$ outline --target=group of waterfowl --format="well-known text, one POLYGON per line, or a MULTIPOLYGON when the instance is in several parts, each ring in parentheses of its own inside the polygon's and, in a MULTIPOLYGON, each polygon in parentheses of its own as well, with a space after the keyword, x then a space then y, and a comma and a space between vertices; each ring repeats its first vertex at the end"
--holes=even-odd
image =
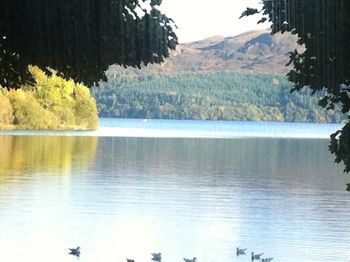
MULTIPOLYGON (((251 252, 251 259, 252 261, 256 260, 260 260, 262 262, 270 262, 274 259, 272 257, 268 258, 262 258, 262 255, 265 253, 261 253, 257 254, 253 252, 251 252)), ((69 254, 72 255, 73 255, 79 258, 80 256, 80 248, 79 246, 76 248, 69 248, 69 254)), ((161 262, 161 254, 160 252, 158 253, 151 253, 152 257, 151 260, 157 262, 161 262)), ((246 255, 245 251, 248 249, 236 247, 236 254, 237 256, 246 255)), ((187 258, 183 258, 184 261, 187 262, 197 262, 197 258, 195 257, 194 257, 191 259, 187 258)), ((127 258, 127 262, 136 262, 134 261, 136 260, 127 258)))
MULTIPOLYGON (((152 261, 159 262, 161 262, 161 253, 151 253, 152 257, 152 261)), ((133 259, 128 259, 127 257, 127 260, 126 258, 127 262, 135 262, 135 260, 133 259)))
MULTIPOLYGON (((161 253, 151 253, 152 257, 152 261, 159 262, 161 262, 161 253)), ((195 257, 191 258, 193 259, 183 258, 185 262, 197 262, 197 258, 195 257)), ((135 262, 135 260, 131 259, 127 259, 127 262, 135 262)))
MULTIPOLYGON (((77 248, 69 248, 69 252, 68 254, 76 256, 78 259, 80 256, 80 249, 82 249, 78 246, 77 248)), ((151 253, 152 257, 151 260, 157 262, 161 262, 161 254, 160 252, 158 253, 151 253)), ((191 258, 193 259, 184 258, 184 261, 187 262, 197 262, 197 258, 195 257, 191 258)), ((127 262, 136 262, 134 261, 136 260, 127 258, 127 262)))
MULTIPOLYGON (((161 253, 151 253, 152 257, 152 259, 150 260, 157 262, 161 262, 161 253)), ((184 261, 187 262, 195 262, 197 261, 196 257, 193 257, 193 259, 184 258, 184 261)), ((135 260, 131 259, 127 259, 127 262, 135 262, 135 260)))
MULTIPOLYGON (((262 258, 262 257, 264 253, 261 253, 257 254, 253 252, 251 252, 251 261, 258 260, 260 260, 262 262, 271 262, 273 259, 273 257, 266 258, 262 258)), ((244 248, 245 249, 237 247, 236 250, 236 255, 238 256, 242 255, 246 255, 245 251, 248 249, 244 248)))

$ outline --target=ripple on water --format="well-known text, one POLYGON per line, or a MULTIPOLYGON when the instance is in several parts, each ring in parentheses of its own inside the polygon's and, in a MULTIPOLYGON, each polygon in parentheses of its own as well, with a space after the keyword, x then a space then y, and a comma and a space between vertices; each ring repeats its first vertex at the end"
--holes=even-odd
MULTIPOLYGON (((246 247, 249 251, 262 252, 278 261, 292 262, 310 262, 347 261, 350 240, 349 217, 350 213, 349 196, 344 190, 345 179, 338 168, 332 165, 332 160, 327 151, 327 140, 291 140, 251 139, 247 140, 100 138, 94 157, 86 156, 90 165, 73 156, 64 158, 71 166, 50 172, 47 166, 40 166, 49 161, 38 161, 36 168, 29 167, 21 173, 1 172, 0 189, 0 247, 0 261, 48 261, 71 261, 66 249, 78 245, 82 247, 81 261, 125 261, 126 257, 141 261, 150 261, 150 252, 162 252, 163 259, 170 262, 181 261, 183 257, 198 257, 198 261, 249 261, 249 256, 236 258, 235 246, 246 247), (40 252, 44 245, 46 251, 40 252)), ((88 143, 88 138, 81 138, 80 144, 88 143)), ((48 157, 58 152, 46 152, 48 157)))

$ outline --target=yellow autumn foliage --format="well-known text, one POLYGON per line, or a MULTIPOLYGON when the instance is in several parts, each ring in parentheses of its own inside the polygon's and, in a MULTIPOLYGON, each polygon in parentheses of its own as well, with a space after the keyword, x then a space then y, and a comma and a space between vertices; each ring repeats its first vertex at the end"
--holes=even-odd
POLYGON ((14 118, 12 105, 11 105, 10 101, 6 95, 6 90, 1 88, 1 85, 0 88, 0 128, 3 129, 9 129, 13 123, 14 118))
POLYGON ((48 129, 57 129, 58 125, 58 120, 56 116, 51 112, 45 109, 40 105, 36 99, 33 91, 25 91, 21 89, 16 90, 12 90, 8 93, 8 97, 10 100, 14 110, 14 123, 18 129, 39 129, 43 130, 48 129))
POLYGON ((4 129, 5 126, 14 125, 14 128, 19 129, 63 130, 89 130, 98 128, 98 114, 95 100, 91 96, 88 88, 71 80, 67 80, 58 75, 56 71, 52 70, 50 76, 36 66, 29 66, 28 69, 34 81, 34 85, 25 85, 20 89, 7 91, 0 88, 0 129, 4 129))
POLYGON ((97 128, 98 124, 98 114, 95 100, 90 94, 89 90, 84 86, 80 84, 77 84, 74 89, 74 95, 75 105, 74 110, 76 117, 76 124, 80 126, 84 127, 84 129, 93 129, 97 128))

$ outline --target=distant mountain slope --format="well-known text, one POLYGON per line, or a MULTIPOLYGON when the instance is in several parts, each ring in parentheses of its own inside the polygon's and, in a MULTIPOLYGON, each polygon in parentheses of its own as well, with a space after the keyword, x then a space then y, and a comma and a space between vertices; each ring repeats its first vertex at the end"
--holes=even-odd
POLYGON ((217 36, 200 41, 180 45, 162 65, 152 65, 139 69, 114 66, 107 72, 108 82, 101 83, 99 87, 92 89, 92 93, 96 99, 100 116, 107 117, 137 118, 190 119, 231 120, 252 120, 306 122, 341 122, 345 117, 338 113, 325 110, 317 105, 319 97, 315 96, 311 97, 308 91, 290 94, 292 84, 288 82, 284 74, 289 70, 284 66, 289 60, 288 53, 296 48, 296 36, 286 34, 273 36, 266 30, 245 33, 234 37, 223 37, 217 36))
POLYGON ((289 70, 284 65, 289 61, 288 52, 292 51, 297 48, 296 41, 296 36, 285 33, 281 34, 271 35, 268 29, 248 32, 234 37, 227 37, 217 36, 199 41, 179 45, 178 47, 164 63, 160 65, 152 65, 142 69, 151 72, 163 72, 167 73, 182 72, 221 71, 225 70, 277 74, 285 73, 289 70))

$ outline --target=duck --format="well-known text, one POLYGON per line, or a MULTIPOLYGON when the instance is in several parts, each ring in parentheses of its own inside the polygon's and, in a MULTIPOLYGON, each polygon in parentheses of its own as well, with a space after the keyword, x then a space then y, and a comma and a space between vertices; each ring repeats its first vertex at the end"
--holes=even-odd
POLYGON ((153 262, 154 261, 161 262, 161 253, 160 252, 158 253, 151 253, 152 257, 153 262))
POLYGON ((271 262, 273 259, 273 257, 269 258, 262 258, 262 260, 260 261, 265 262, 271 262))
POLYGON ((196 256, 195 258, 194 256, 193 259, 189 259, 185 258, 184 259, 185 262, 196 262, 197 260, 196 256))
POLYGON ((260 260, 262 255, 265 253, 255 254, 253 253, 255 252, 251 252, 251 258, 252 262, 254 260, 260 260))
POLYGON ((130 259, 126 258, 127 262, 135 262, 135 260, 134 259, 130 259))
POLYGON ((244 249, 237 247, 236 250, 236 254, 237 256, 241 255, 245 255, 245 253, 246 249, 244 249))
POLYGON ((79 246, 76 248, 69 248, 70 252, 69 254, 73 255, 77 257, 80 257, 80 247, 79 246))

